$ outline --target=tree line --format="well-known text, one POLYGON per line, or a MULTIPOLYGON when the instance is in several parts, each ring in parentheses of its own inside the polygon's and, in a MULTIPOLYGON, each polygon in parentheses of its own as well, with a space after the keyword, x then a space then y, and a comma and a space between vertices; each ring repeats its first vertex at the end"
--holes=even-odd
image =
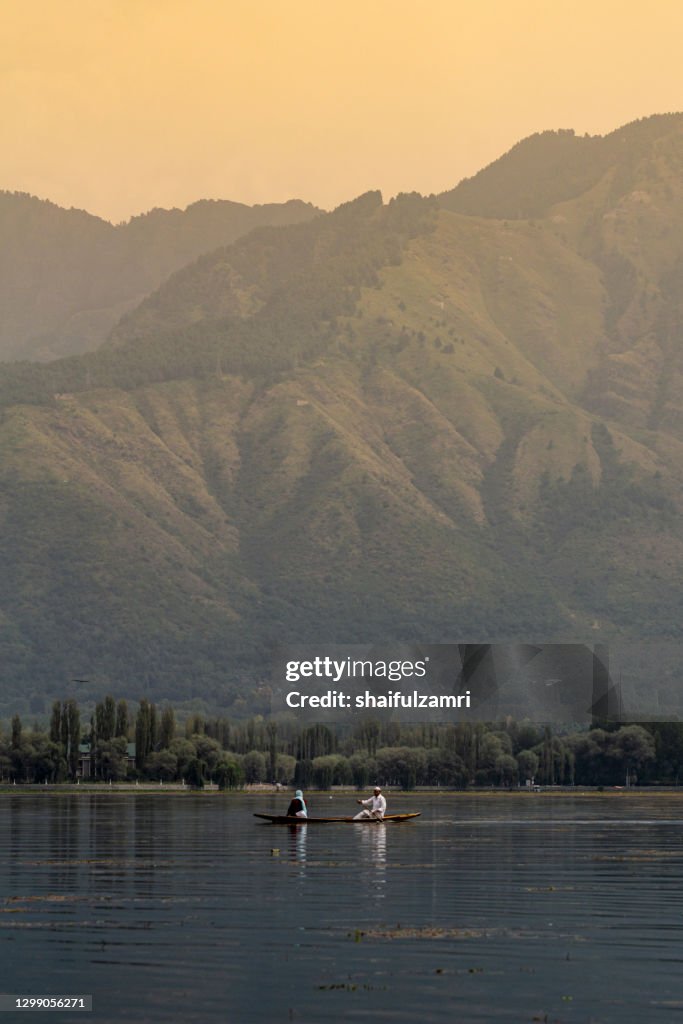
POLYGON ((85 756, 89 767, 88 778, 94 781, 140 780, 178 782, 201 788, 209 780, 224 789, 265 782, 319 789, 341 784, 363 788, 375 782, 408 789, 423 785, 465 788, 470 786, 571 785, 677 784, 683 780, 683 723, 616 724, 595 722, 592 727, 559 733, 549 727, 508 719, 497 723, 413 724, 367 719, 354 726, 333 728, 257 717, 244 721, 192 715, 179 725, 174 709, 142 699, 133 715, 126 701, 106 696, 84 726, 76 700, 54 701, 48 727, 25 728, 19 715, 15 715, 8 729, 0 729, 0 779, 20 783, 53 783, 77 780, 85 756))

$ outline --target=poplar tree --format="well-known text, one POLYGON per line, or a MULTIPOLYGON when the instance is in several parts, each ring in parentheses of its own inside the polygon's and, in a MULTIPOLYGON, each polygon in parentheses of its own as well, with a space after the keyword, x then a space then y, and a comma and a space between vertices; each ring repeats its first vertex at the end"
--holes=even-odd
POLYGON ((267 726, 267 730, 269 741, 269 779, 275 783, 277 776, 277 723, 270 721, 267 726))
POLYGON ((176 726, 174 711, 172 707, 166 707, 162 714, 160 732, 160 749, 168 749, 175 736, 176 726))
POLYGON ((136 768, 143 771, 146 758, 151 751, 150 734, 151 708, 150 703, 144 697, 140 702, 136 718, 135 736, 136 750, 136 768))
POLYGON ((112 696, 108 695, 105 698, 103 708, 103 726, 101 739, 108 740, 114 738, 116 726, 116 708, 114 700, 112 696))
POLYGON ((156 749, 157 741, 158 728, 156 707, 152 702, 149 707, 149 750, 152 751, 156 749))
POLYGON ((15 714, 11 723, 11 745, 12 749, 16 749, 21 745, 22 727, 22 723, 19 714, 15 714))
POLYGON ((116 715, 115 737, 121 737, 128 738, 129 718, 128 706, 126 701, 122 699, 118 703, 116 715))
MULTIPOLYGON (((81 717, 76 700, 72 697, 62 703, 59 730, 61 742, 71 777, 75 779, 78 768, 79 747, 81 740, 81 717)), ((91 736, 91 750, 95 740, 91 736)), ((90 719, 91 729, 95 727, 90 719)))
POLYGON ((51 742, 59 744, 62 742, 61 725, 61 712, 62 708, 60 700, 53 701, 50 725, 50 738, 51 742))
POLYGON ((69 775, 74 779, 77 774, 80 750, 81 732, 80 713, 77 703, 74 699, 70 699, 63 705, 62 712, 62 720, 66 719, 67 723, 68 741, 68 745, 65 749, 65 753, 68 767, 69 775))

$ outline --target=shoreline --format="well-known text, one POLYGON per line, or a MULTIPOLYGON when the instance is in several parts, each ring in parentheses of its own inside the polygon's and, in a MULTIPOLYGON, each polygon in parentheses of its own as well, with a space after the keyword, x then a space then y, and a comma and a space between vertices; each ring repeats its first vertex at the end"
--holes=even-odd
MULTIPOLYGON (((82 785, 71 783, 42 784, 38 783, 0 784, 0 796, 41 793, 58 795, 123 794, 202 796, 246 797, 255 795, 266 796, 284 796, 294 792, 294 788, 283 787, 279 790, 264 784, 254 784, 235 789, 220 790, 217 784, 207 784, 202 790, 178 783, 140 783, 120 782, 116 783, 87 783, 82 785)), ((683 794, 683 786, 653 786, 640 787, 598 786, 562 786, 544 787, 535 791, 523 787, 512 789, 504 787, 469 788, 465 790, 439 787, 418 787, 408 790, 383 786, 384 792, 408 798, 424 795, 456 797, 460 799, 493 797, 504 795, 514 798, 572 797, 608 796, 621 797, 650 795, 655 796, 683 794)), ((308 790, 309 798, 357 795, 365 791, 350 787, 335 787, 330 790, 308 790)))

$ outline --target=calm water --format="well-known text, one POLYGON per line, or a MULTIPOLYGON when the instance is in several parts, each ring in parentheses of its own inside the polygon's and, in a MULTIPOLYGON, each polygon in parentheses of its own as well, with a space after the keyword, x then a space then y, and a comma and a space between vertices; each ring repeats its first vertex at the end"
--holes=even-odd
MULTIPOLYGON (((404 825, 313 826, 295 831, 256 822, 253 809, 282 811, 288 798, 109 794, 62 796, 48 794, 0 795, 0 993, 93 993, 92 1021, 321 1022, 331 1021, 452 1022, 488 1021, 635 1022, 683 1020, 683 797, 622 795, 571 797, 544 795, 395 797, 390 810, 422 808, 423 817, 404 825)), ((312 797, 312 813, 348 813, 353 797, 312 797)))

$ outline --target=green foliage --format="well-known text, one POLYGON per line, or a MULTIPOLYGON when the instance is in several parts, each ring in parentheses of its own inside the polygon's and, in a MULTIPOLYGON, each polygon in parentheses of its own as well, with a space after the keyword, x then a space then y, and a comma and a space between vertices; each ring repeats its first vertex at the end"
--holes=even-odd
POLYGON ((302 760, 311 760, 317 757, 329 755, 335 749, 335 737, 333 731, 324 725, 316 724, 302 730, 297 751, 297 759, 302 760))
POLYGON ((244 774, 241 766, 237 760, 233 758, 229 758, 219 762, 214 773, 215 779, 218 785, 221 790, 230 789, 235 789, 242 785, 244 778, 244 774))
POLYGON ((147 757, 154 750, 153 723, 153 706, 145 699, 141 699, 139 709, 136 718, 135 736, 136 752, 136 766, 140 771, 144 770, 147 757))
POLYGON ((113 698, 108 694, 102 703, 97 703, 95 714, 95 729, 98 739, 104 741, 109 741, 114 737, 116 729, 116 707, 113 698))
POLYGON ((159 740, 161 748, 165 749, 170 747, 172 742, 175 737, 176 727, 175 715, 172 707, 166 707, 162 714, 159 740))
POLYGON ((313 759, 312 764, 312 783, 313 787, 323 790, 330 789, 333 784, 334 776, 338 761, 337 755, 325 755, 313 759))
POLYGON ((204 788, 206 777, 206 773, 207 767, 205 763, 198 758, 194 758, 189 763, 184 778, 191 787, 198 789, 204 788))
POLYGON ((123 699, 118 702, 116 716, 115 736, 120 737, 127 738, 129 727, 129 715, 127 702, 123 699))
POLYGON ((149 779, 164 781, 171 781, 178 778, 178 759, 169 749, 163 749, 156 752, 150 753, 145 760, 145 774, 149 779))
POLYGON ((263 753, 254 750, 247 753, 242 760, 242 769, 244 774, 245 782, 250 783, 261 783, 266 781, 266 759, 263 753))
MULTIPOLYGON (((376 784, 409 790, 423 785, 462 788, 472 785, 512 786, 533 780, 544 785, 616 785, 678 782, 683 770, 683 725, 678 723, 628 724, 557 734, 552 729, 510 719, 497 723, 411 725, 392 721, 376 723, 377 754, 368 755, 364 731, 322 726, 317 741, 334 736, 335 752, 304 759, 295 755, 311 746, 311 727, 284 721, 278 724, 254 718, 246 722, 195 718, 190 725, 200 727, 187 739, 173 738, 167 747, 160 742, 146 753, 144 767, 133 770, 136 777, 163 782, 183 781, 200 789, 210 780, 224 790, 271 780, 304 789, 354 785, 361 790, 376 784), (275 778, 268 780, 268 766, 274 741, 276 749, 275 778)), ((64 743, 52 740, 49 732, 23 730, 16 716, 10 736, 0 735, 0 779, 28 783, 59 782, 67 779, 67 752, 64 743)), ((89 751, 96 781, 120 781, 129 774, 126 738, 99 739, 91 737, 89 751)), ((137 722, 149 723, 150 704, 142 700, 137 722)), ((71 709, 72 718, 79 714, 78 706, 71 709)))
POLYGON ((127 773, 126 756, 126 740, 121 737, 114 738, 100 739, 91 747, 91 754, 94 771, 94 777, 103 781, 119 781, 125 778, 127 773))
POLYGON ((73 780, 77 775, 79 750, 81 739, 81 729, 80 712, 76 700, 72 698, 63 703, 61 715, 61 742, 67 766, 69 777, 73 780))
POLYGON ((536 777, 540 763, 538 755, 532 750, 525 749, 519 752, 516 759, 520 779, 523 781, 532 780, 536 777))

